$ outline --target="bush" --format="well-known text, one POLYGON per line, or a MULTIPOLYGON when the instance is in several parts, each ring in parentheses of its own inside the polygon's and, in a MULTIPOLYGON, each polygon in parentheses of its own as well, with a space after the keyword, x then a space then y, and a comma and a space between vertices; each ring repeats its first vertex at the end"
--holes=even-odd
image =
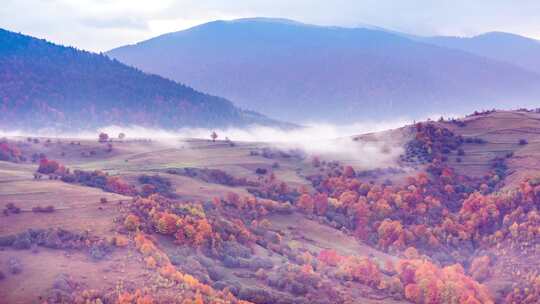
POLYGON ((263 175, 267 174, 267 169, 261 168, 257 168, 255 172, 255 173, 259 175, 263 175))
POLYGON ((55 207, 51 205, 49 205, 45 207, 39 206, 37 206, 32 208, 32 212, 41 213, 51 213, 55 211, 55 207))
POLYGON ((9 235, 5 236, 0 236, 0 246, 4 247, 5 246, 12 246, 12 245, 15 241, 16 237, 13 235, 9 235))
POLYGON ((21 209, 18 207, 17 207, 12 203, 7 203, 4 212, 5 215, 9 215, 9 213, 17 214, 20 213, 21 209))
POLYGON ((258 303, 274 303, 275 301, 274 297, 267 291, 263 289, 247 287, 242 287, 239 293, 239 298, 244 299, 251 302, 258 303))
POLYGON ((12 257, 8 259, 8 268, 10 273, 13 274, 18 274, 22 272, 22 265, 19 259, 15 258, 16 257, 12 257))
POLYGON ((30 249, 32 245, 32 237, 30 233, 29 232, 25 232, 17 235, 16 235, 14 240, 12 244, 12 247, 16 249, 30 249))
POLYGON ((57 162, 53 160, 49 160, 45 158, 44 158, 40 160, 40 163, 37 171, 40 173, 45 174, 52 174, 57 172, 58 171, 62 170, 63 166, 62 166, 57 162))
POLYGON ((113 242, 117 247, 126 247, 129 243, 129 239, 126 237, 122 235, 119 235, 114 237, 113 242))
POLYGON ((169 197, 174 196, 172 184, 167 178, 162 177, 158 175, 148 176, 150 175, 141 175, 138 179, 139 183, 143 184, 142 193, 143 196, 148 196, 155 193, 158 193, 169 197))
POLYGON ((474 143, 479 144, 485 144, 486 142, 484 139, 480 138, 474 138, 473 141, 474 143))
POLYGON ((102 132, 102 133, 99 134, 98 141, 101 143, 106 142, 110 139, 109 138, 108 134, 102 132))
POLYGON ((94 244, 90 247, 89 252, 92 258, 96 260, 100 260, 104 258, 105 256, 111 252, 112 252, 112 247, 105 243, 96 243, 98 244, 94 244))
POLYGON ((139 217, 135 215, 131 214, 125 218, 124 225, 127 230, 134 231, 138 229, 141 223, 139 217))

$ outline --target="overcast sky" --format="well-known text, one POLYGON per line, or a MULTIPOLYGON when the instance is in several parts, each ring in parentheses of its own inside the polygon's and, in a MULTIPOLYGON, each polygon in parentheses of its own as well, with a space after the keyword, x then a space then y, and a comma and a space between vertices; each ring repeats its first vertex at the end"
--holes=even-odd
POLYGON ((181 30, 202 23, 218 19, 232 19, 250 17, 273 17, 288 18, 303 22, 324 25, 357 26, 364 24, 369 24, 409 33, 424 35, 448 35, 469 36, 490 31, 505 31, 540 39, 540 0, 338 0, 144 0, 1 0, 0 9, 0 27, 50 40, 54 42, 94 51, 105 51, 115 47, 144 40, 164 33, 181 30))

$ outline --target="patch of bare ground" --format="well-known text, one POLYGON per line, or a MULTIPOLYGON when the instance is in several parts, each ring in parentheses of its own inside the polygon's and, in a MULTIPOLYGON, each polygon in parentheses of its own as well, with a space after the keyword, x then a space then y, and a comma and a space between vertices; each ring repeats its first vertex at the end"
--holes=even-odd
MULTIPOLYGON (((6 273, 6 278, 0 281, 0 295, 2 295, 2 303, 43 303, 51 296, 51 292, 58 277, 64 274, 72 281, 77 284, 78 289, 102 289, 107 290, 121 282, 128 285, 144 286, 144 282, 151 276, 134 257, 138 254, 127 249, 115 251, 106 259, 97 262, 86 254, 76 251, 69 251, 40 248, 37 253, 27 250, 3 249, 0 253, 0 268, 6 273), (16 257, 20 262, 22 269, 20 273, 14 274, 8 273, 5 264, 10 257, 16 257)), ((70 286, 68 290, 62 290, 68 293, 76 290, 75 286, 70 286)))

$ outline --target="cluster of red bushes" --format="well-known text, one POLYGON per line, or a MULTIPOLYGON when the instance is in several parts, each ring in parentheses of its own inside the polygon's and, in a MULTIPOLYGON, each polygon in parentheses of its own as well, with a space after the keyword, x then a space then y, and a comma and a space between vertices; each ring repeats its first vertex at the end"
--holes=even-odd
POLYGON ((490 303, 494 303, 485 287, 466 275, 462 266, 458 264, 441 268, 438 267, 432 263, 424 260, 401 260, 396 267, 398 277, 403 285, 405 297, 409 300, 415 303, 458 303, 473 304, 482 303, 486 304, 490 303))
POLYGON ((21 149, 18 147, 5 141, 0 141, 0 160, 6 161, 17 162, 24 160, 24 158, 22 154, 21 149))
POLYGON ((348 281, 356 281, 374 288, 396 298, 405 298, 411 302, 420 304, 435 303, 447 304, 454 303, 494 303, 485 286, 466 275, 464 269, 458 264, 442 268, 428 261, 415 258, 398 260, 395 267, 391 261, 383 270, 371 258, 362 258, 351 256, 342 256, 333 250, 324 250, 319 253, 318 259, 324 267, 334 269, 333 274, 340 279, 348 281))
POLYGON ((111 176, 104 172, 98 170, 92 171, 75 170, 72 172, 57 162, 44 159, 40 163, 40 168, 38 168, 38 172, 46 174, 55 174, 60 176, 61 180, 68 183, 75 183, 87 186, 101 189, 105 191, 129 196, 133 196, 139 194, 136 188, 125 181, 119 176, 111 176))
POLYGON ((54 160, 50 160, 46 158, 42 158, 39 163, 39 168, 38 166, 37 172, 44 174, 52 174, 61 175, 68 174, 69 172, 65 167, 58 162, 54 160))
MULTIPOLYGON (((402 185, 366 183, 359 180, 351 169, 329 167, 325 177, 317 176, 312 178, 315 193, 303 192, 296 201, 296 207, 306 213, 323 216, 350 230, 362 240, 375 244, 381 249, 399 251, 412 246, 445 264, 460 263, 464 265, 470 263, 470 258, 477 249, 503 245, 518 249, 524 255, 535 250, 540 236, 540 211, 540 182, 536 180, 527 180, 521 183, 520 187, 511 191, 499 191, 499 182, 503 177, 504 162, 483 178, 471 178, 457 174, 446 165, 442 156, 448 149, 458 147, 461 139, 452 139, 453 135, 438 128, 416 125, 416 139, 423 144, 432 157, 427 172, 410 178, 402 185)), ((540 289, 540 279, 533 273, 523 271, 514 279, 520 282, 518 287, 508 293, 506 303, 533 303, 539 299, 540 289)), ((421 278, 410 281, 403 281, 407 298, 418 303, 438 303, 444 292, 439 293, 435 287, 442 283, 435 283, 432 287, 413 282, 424 282, 421 278)), ((433 264, 415 262, 414 266, 420 276, 432 273, 458 285, 477 286, 463 275, 464 271, 458 266, 445 267, 435 272, 433 264)), ((488 268, 492 262, 488 255, 472 260, 469 272, 475 280, 483 281, 492 275, 488 268)), ((476 291, 455 298, 460 303, 483 303, 487 301, 484 294, 476 291)), ((329 253, 323 253, 321 258, 329 264, 339 264, 339 258, 329 253)))
POLYGON ((232 294, 228 291, 223 291, 215 290, 210 286, 201 282, 196 278, 191 275, 178 270, 171 262, 167 254, 157 246, 155 241, 152 237, 141 232, 136 232, 133 238, 135 247, 141 255, 146 267, 160 277, 159 281, 167 287, 172 292, 160 293, 150 288, 129 290, 117 286, 114 292, 101 291, 95 290, 85 290, 76 293, 70 302, 77 303, 105 303, 128 304, 184 303, 197 304, 213 303, 236 304, 249 304, 249 302, 239 300, 232 294))
POLYGON ((0 141, 0 161, 11 161, 16 162, 21 161, 23 157, 20 149, 16 146, 7 142, 8 141, 0 141))
POLYGON ((258 184, 253 187, 249 187, 248 190, 250 193, 258 197, 268 199, 284 202, 289 201, 294 201, 298 197, 299 193, 295 188, 289 186, 284 182, 282 182, 276 179, 275 175, 272 173, 265 176, 259 177, 258 184))
MULTIPOLYGON (((182 289, 178 291, 177 298, 183 299, 183 303, 195 303, 199 304, 210 303, 214 303, 217 299, 220 303, 243 304, 248 304, 249 302, 239 300, 228 291, 217 291, 210 286, 200 282, 199 280, 189 274, 180 271, 171 263, 169 258, 165 252, 160 249, 150 237, 141 232, 137 232, 134 239, 136 247, 143 256, 147 267, 156 271, 164 279, 176 283, 176 285, 182 289)), ((125 293, 123 300, 130 300, 122 302, 118 301, 117 303, 140 303, 133 301, 137 299, 136 295, 125 293)))
POLYGON ((296 200, 296 206, 305 212, 323 216, 352 231, 361 239, 377 244, 381 249, 404 249, 410 245, 432 252, 440 251, 441 246, 456 248, 471 248, 477 237, 493 230, 500 213, 491 205, 482 206, 483 197, 497 189, 497 183, 500 179, 495 171, 482 178, 471 178, 457 174, 442 159, 442 155, 449 150, 456 149, 463 141, 447 130, 434 124, 416 124, 415 129, 415 140, 421 144, 430 155, 432 159, 427 168, 428 173, 421 173, 416 176, 408 178, 405 184, 401 185, 366 183, 357 178, 353 169, 349 167, 330 168, 326 177, 316 176, 311 178, 313 185, 317 192, 313 194, 305 192, 296 200))
POLYGON ((274 213, 279 213, 286 214, 292 212, 293 209, 291 204, 287 202, 280 202, 275 200, 258 198, 251 196, 241 196, 233 192, 228 192, 224 198, 214 200, 214 204, 215 204, 226 210, 228 208, 232 209, 231 212, 242 212, 243 218, 251 220, 256 220, 266 215, 274 213))
MULTIPOLYGON (((129 230, 138 230, 150 232, 155 232, 174 237, 179 244, 186 244, 195 247, 199 247, 212 254, 219 255, 221 251, 221 247, 224 241, 233 241, 248 245, 254 243, 254 237, 245 224, 241 212, 234 216, 223 217, 213 212, 211 217, 208 216, 202 203, 198 203, 176 202, 159 195, 154 194, 146 198, 138 197, 133 199, 130 205, 131 212, 126 218, 123 225, 129 230)), ((216 200, 214 203, 214 208, 219 208, 220 201, 216 200)))

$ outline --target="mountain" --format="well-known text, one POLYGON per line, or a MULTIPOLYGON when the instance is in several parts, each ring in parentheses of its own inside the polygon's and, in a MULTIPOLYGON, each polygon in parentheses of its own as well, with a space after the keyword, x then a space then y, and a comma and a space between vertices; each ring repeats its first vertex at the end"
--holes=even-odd
POLYGON ((181 31, 167 34, 145 41, 111 50, 107 55, 146 71, 188 83, 196 88, 234 100, 241 106, 278 118, 293 121, 321 120, 344 123, 365 119, 389 119, 397 116, 420 117, 436 113, 462 113, 482 108, 532 106, 540 95, 540 75, 517 66, 461 51, 433 45, 376 28, 349 28, 318 26, 280 19, 255 18, 230 21, 215 21, 181 31))
POLYGON ((536 40, 513 34, 500 32, 491 32, 468 38, 442 36, 419 38, 418 39, 425 42, 443 47, 465 51, 474 54, 496 60, 513 64, 540 74, 540 42, 536 40))
POLYGON ((139 125, 171 129, 187 126, 207 127, 240 126, 251 124, 273 124, 277 122, 254 112, 241 110, 225 99, 205 94, 183 85, 159 76, 147 74, 100 54, 96 54, 53 44, 46 41, 0 29, 0 107, 2 114, 0 118, 0 127, 15 129, 41 128, 74 129, 88 129, 112 124, 123 125, 135 124, 139 125))

